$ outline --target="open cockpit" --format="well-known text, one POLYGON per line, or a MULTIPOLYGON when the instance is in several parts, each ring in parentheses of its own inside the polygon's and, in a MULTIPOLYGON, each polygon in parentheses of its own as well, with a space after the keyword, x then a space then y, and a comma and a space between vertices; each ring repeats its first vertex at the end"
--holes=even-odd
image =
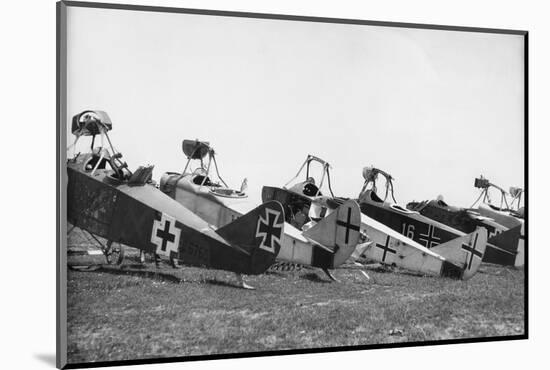
POLYGON ((473 208, 480 200, 491 209, 498 212, 508 212, 516 217, 523 217, 523 211, 520 205, 522 196, 524 192, 523 188, 515 187, 510 187, 510 192, 508 193, 502 188, 492 183, 481 175, 480 177, 475 179, 473 186, 481 190, 479 197, 475 201, 470 208, 473 208), (489 192, 490 189, 494 189, 500 193, 500 202, 498 206, 492 202, 489 192), (513 198, 509 204, 507 197, 509 195, 513 198))
POLYGON ((296 175, 286 183, 283 187, 284 188, 301 195, 308 197, 316 197, 323 196, 321 190, 326 178, 329 191, 332 197, 335 198, 331 187, 330 170, 330 164, 322 159, 312 155, 308 155, 306 159, 299 169, 296 175), (318 183, 316 181, 314 177, 309 174, 311 174, 310 167, 312 162, 318 162, 321 166, 321 178, 318 183), (305 181, 299 182, 289 187, 288 185, 298 178, 305 168, 305 181))
POLYGON ((82 164, 81 171, 88 173, 93 176, 99 171, 104 173, 106 181, 118 183, 124 182, 130 185, 140 185, 152 182, 152 172, 153 166, 139 167, 134 174, 128 168, 127 163, 122 160, 122 154, 115 150, 109 137, 108 133, 112 128, 112 123, 110 118, 105 111, 91 110, 87 110, 75 115, 72 120, 72 132, 75 136, 75 140, 68 150, 72 147, 76 150, 76 145, 81 137, 91 137, 90 152, 83 154, 79 153, 74 155, 68 162, 82 164), (96 137, 99 137, 99 143, 96 143, 96 137))
POLYGON ((163 192, 170 194, 174 191, 179 181, 183 179, 189 188, 195 193, 201 193, 205 192, 219 197, 232 198, 246 198, 247 182, 245 178, 239 190, 229 188, 221 176, 219 172, 214 149, 211 147, 209 142, 197 140, 186 140, 182 141, 182 149, 187 158, 185 167, 181 174, 172 172, 167 173, 161 177, 160 187, 163 192), (194 170, 191 166, 197 166, 194 170))

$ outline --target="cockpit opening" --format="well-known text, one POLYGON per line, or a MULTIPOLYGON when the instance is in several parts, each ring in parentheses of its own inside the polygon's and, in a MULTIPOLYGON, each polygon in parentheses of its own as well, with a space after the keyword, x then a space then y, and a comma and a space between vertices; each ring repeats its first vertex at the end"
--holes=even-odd
POLYGON ((93 153, 87 161, 84 166, 85 171, 91 171, 95 168, 103 170, 107 168, 107 164, 110 163, 111 158, 109 153, 106 149, 98 148, 94 148, 93 153))
POLYGON ((372 201, 380 203, 383 203, 383 201, 374 191, 370 191, 370 197, 372 201))
POLYGON ((195 175, 192 180, 194 184, 199 185, 203 185, 209 187, 219 187, 220 185, 216 183, 212 182, 208 176, 201 175, 199 174, 200 175, 195 175))
POLYGON ((303 190, 304 195, 309 196, 321 196, 322 194, 319 190, 319 189, 314 183, 310 182, 309 182, 304 185, 303 190))

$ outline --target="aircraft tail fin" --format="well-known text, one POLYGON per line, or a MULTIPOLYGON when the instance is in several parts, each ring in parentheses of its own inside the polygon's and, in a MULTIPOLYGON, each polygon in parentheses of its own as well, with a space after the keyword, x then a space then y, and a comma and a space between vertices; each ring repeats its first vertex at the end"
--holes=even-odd
POLYGON ((216 233, 235 246, 246 251, 252 256, 251 267, 253 273, 261 273, 272 264, 273 264, 281 246, 281 242, 284 232, 284 226, 285 218, 283 206, 278 201, 270 201, 264 203, 241 217, 217 230, 216 233))
POLYGON ((303 232, 303 236, 315 243, 317 243, 334 251, 333 267, 337 267, 348 259, 355 249, 360 237, 361 213, 359 206, 355 200, 348 200, 332 212, 323 218, 312 227, 303 232))
POLYGON ((520 232, 520 236, 519 236, 517 252, 516 259, 514 265, 516 267, 523 267, 525 262, 525 222, 522 222, 520 232))
POLYGON ((485 251, 487 243, 487 230, 482 227, 478 227, 475 231, 471 233, 451 240, 447 242, 431 248, 432 251, 442 256, 449 262, 463 269, 462 279, 467 280, 476 274, 482 261, 485 251))
MULTIPOLYGON (((484 256, 484 261, 490 263, 499 264, 499 265, 520 267, 523 263, 523 254, 521 248, 522 241, 521 236, 521 225, 510 229, 494 229, 498 234, 489 237, 487 249, 484 256)), ((494 230, 489 229, 489 232, 494 230)))

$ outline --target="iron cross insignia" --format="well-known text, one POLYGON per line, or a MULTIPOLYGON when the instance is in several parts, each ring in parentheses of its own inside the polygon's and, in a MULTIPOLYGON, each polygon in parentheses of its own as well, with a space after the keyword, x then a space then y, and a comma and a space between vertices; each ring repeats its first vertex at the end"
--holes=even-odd
POLYGON ((389 235, 387 235, 385 242, 385 244, 382 244, 376 243, 376 247, 377 247, 383 250, 382 261, 383 262, 385 263, 386 261, 387 253, 396 254, 397 252, 397 250, 391 248, 390 244, 390 240, 391 240, 389 235))
POLYGON ((483 255, 480 251, 476 249, 476 246, 478 238, 478 234, 476 234, 472 246, 470 246, 470 244, 463 243, 461 248, 467 252, 467 258, 468 260, 466 269, 471 269, 474 257, 476 255, 479 259, 483 259, 483 255))
POLYGON ((262 249, 272 253, 276 253, 275 245, 280 245, 281 236, 283 228, 283 223, 280 212, 267 208, 265 208, 265 218, 262 216, 258 219, 256 231, 256 238, 263 238, 259 246, 262 249))
POLYGON ((436 229, 434 225, 428 224, 428 229, 426 234, 420 234, 419 240, 425 242, 425 247, 429 249, 434 247, 440 244, 440 238, 435 235, 435 229, 436 229))
POLYGON ((156 253, 159 254, 170 256, 171 252, 177 253, 178 249, 181 231, 176 225, 176 219, 162 212, 160 220, 154 220, 151 237, 151 242, 156 245, 156 253))
POLYGON ((349 206, 347 209, 347 219, 346 221, 340 220, 338 219, 336 223, 338 225, 336 226, 341 226, 345 228, 345 244, 347 245, 349 241, 350 230, 353 230, 358 232, 360 231, 360 227, 351 223, 352 210, 349 206))

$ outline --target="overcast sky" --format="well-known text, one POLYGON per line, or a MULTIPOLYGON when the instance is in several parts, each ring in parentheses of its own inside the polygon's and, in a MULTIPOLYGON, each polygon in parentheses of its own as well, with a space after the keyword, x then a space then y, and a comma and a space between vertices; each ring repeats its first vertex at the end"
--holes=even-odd
MULTIPOLYGON (((332 164, 332 186, 337 196, 356 197, 363 183, 362 168, 369 164, 384 169, 395 177, 395 194, 398 202, 404 204, 412 200, 432 199, 441 194, 452 205, 470 206, 480 193, 473 186, 474 178, 482 174, 501 187, 523 186, 524 158, 524 121, 523 36, 320 23, 68 7, 68 118, 86 109, 106 110, 113 121, 112 140, 132 169, 144 164, 155 164, 154 178, 158 180, 164 171, 181 171, 185 164, 180 141, 197 138, 210 141, 217 152, 221 175, 231 187, 239 187, 243 178, 248 177, 250 198, 259 201, 262 185, 282 185, 294 175, 309 152, 332 164)), ((73 141, 68 121, 68 142, 73 141)))

